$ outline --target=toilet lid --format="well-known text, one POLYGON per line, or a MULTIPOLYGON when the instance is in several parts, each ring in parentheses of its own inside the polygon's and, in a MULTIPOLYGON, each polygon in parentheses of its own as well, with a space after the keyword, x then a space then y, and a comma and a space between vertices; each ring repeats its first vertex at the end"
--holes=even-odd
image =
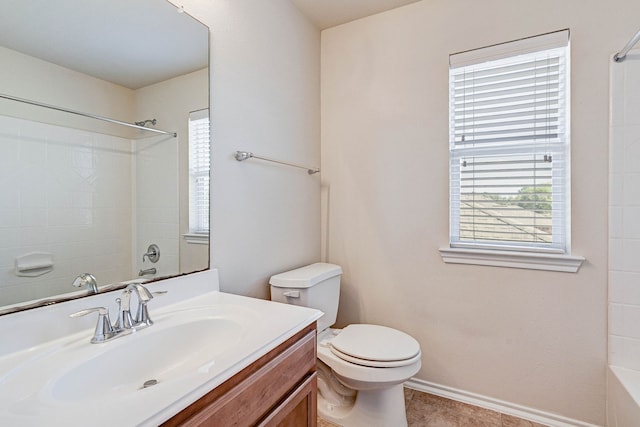
POLYGON ((416 358, 420 358, 420 345, 414 338, 403 332, 383 326, 364 324, 354 324, 346 327, 336 336, 331 341, 331 350, 337 356, 350 362, 370 366, 378 366, 382 367, 401 366, 415 362, 416 358))

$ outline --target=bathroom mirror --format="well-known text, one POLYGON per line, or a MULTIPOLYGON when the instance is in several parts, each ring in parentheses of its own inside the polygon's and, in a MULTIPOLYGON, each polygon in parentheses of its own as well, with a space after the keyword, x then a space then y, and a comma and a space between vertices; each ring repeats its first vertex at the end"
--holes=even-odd
POLYGON ((195 183, 208 186, 208 175, 195 176, 189 166, 189 144, 208 136, 209 78, 209 29, 168 0, 5 0, 0 18, 0 197, 0 315, 87 295, 92 284, 86 273, 93 275, 101 292, 111 290, 130 280, 155 280, 209 268, 208 229, 193 230, 188 218, 208 218, 208 198, 191 201, 195 183))

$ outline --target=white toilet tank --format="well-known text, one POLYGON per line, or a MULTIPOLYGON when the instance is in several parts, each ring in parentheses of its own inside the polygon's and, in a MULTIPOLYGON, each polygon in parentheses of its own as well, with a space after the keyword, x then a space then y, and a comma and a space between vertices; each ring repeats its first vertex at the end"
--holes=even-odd
POLYGON ((340 288, 341 266, 327 263, 316 263, 278 274, 271 277, 269 282, 271 286, 271 300, 273 301, 297 305, 318 309, 325 314, 318 321, 318 332, 322 331, 335 323, 338 309, 340 288))

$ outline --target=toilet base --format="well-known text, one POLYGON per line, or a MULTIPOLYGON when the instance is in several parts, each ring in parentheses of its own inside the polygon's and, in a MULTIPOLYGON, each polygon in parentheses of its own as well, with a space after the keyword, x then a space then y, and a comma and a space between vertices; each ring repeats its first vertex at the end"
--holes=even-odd
POLYGON ((406 427, 407 423, 403 385, 397 384, 390 387, 373 390, 358 390, 353 406, 337 406, 330 403, 318 392, 318 416, 328 421, 346 427, 406 427))

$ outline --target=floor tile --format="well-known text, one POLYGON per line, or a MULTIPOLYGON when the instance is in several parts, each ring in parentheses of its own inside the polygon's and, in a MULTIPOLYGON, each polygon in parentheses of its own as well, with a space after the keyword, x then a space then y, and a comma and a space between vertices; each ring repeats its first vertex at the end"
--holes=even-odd
POLYGON ((501 415, 502 423, 501 427, 547 427, 545 425, 526 420, 521 419, 513 416, 503 414, 501 415))
POLYGON ((425 425, 447 425, 489 427, 501 427, 501 422, 500 413, 486 409, 425 393, 415 392, 407 409, 408 416, 415 412, 420 415, 416 417, 411 417, 417 419, 427 420, 425 425))
MULTIPOLYGON (((408 426, 413 427, 547 427, 540 424, 464 403, 411 389, 405 388, 404 392, 408 426)), ((318 427, 341 427, 334 424, 318 418, 318 427)))
POLYGON ((319 417, 318 418, 317 427, 340 427, 328 421, 324 420, 319 417))

